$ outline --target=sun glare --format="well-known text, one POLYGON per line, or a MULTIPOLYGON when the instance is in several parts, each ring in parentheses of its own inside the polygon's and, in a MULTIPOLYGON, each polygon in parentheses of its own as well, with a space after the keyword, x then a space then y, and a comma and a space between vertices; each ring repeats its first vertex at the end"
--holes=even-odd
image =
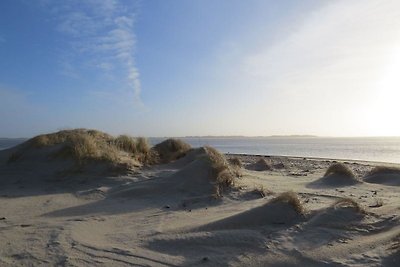
POLYGON ((375 120, 378 124, 380 129, 375 129, 376 133, 380 135, 400 135, 400 124, 395 123, 398 119, 400 112, 400 107, 399 103, 400 95, 400 76, 398 72, 400 69, 400 49, 397 49, 392 55, 384 68, 381 79, 378 81, 376 89, 375 109, 373 111, 375 115, 375 120))

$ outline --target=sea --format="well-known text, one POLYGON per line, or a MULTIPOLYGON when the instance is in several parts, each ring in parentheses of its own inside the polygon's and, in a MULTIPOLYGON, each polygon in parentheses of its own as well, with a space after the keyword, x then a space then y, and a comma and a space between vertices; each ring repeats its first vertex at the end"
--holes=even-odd
MULTIPOLYGON (((307 157, 352 160, 361 160, 379 162, 400 163, 400 137, 388 137, 346 138, 313 137, 185 137, 180 138, 194 147, 198 147, 207 145, 214 147, 223 153, 244 154, 259 155, 282 156, 307 157)), ((12 147, 26 141, 26 139, 20 138, 16 139, 10 138, 0 138, 0 150, 12 147)), ((153 145, 165 140, 167 138, 149 138, 149 142, 153 145)))

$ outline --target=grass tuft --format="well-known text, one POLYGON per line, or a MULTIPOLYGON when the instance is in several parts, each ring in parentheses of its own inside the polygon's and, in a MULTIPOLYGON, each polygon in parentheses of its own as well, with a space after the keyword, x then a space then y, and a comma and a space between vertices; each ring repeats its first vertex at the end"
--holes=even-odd
POLYGON ((87 134, 81 133, 77 133, 66 137, 64 142, 62 144, 62 148, 53 154, 54 157, 72 158, 80 165, 84 165, 90 161, 101 161, 110 163, 114 164, 118 164, 118 151, 115 147, 110 144, 97 139, 94 135, 87 134))
POLYGON ((121 135, 114 139, 113 144, 119 149, 133 154, 137 152, 137 147, 136 140, 132 137, 125 135, 121 135))
POLYGON ((396 167, 380 166, 378 166, 374 168, 366 175, 369 176, 377 175, 388 174, 400 174, 400 168, 396 167))
MULTIPOLYGON (((135 138, 125 135, 121 135, 116 138, 106 133, 97 130, 77 129, 65 130, 54 133, 40 135, 28 140, 24 146, 18 151, 21 155, 32 149, 40 149, 52 146, 60 146, 57 150, 51 154, 52 157, 73 159, 80 167, 90 162, 98 161, 110 164, 112 168, 126 167, 132 163, 131 160, 134 159, 139 163, 146 164, 150 162, 153 158, 150 152, 150 146, 145 138, 135 138)), ((13 160, 17 160, 16 156, 10 156, 9 162, 13 160)))
POLYGON ((262 198, 266 197, 268 195, 272 195, 273 193, 273 192, 267 189, 265 189, 263 185, 258 185, 260 186, 255 186, 254 189, 250 192, 253 194, 255 194, 261 197, 262 198))
POLYGON ((242 168, 243 165, 242 162, 239 157, 234 157, 229 159, 229 163, 233 166, 240 168, 242 168))
POLYGON ((207 146, 205 148, 208 160, 211 162, 212 170, 211 177, 215 184, 215 194, 217 198, 222 196, 223 191, 234 186, 235 184, 235 178, 239 176, 238 172, 232 168, 227 160, 224 155, 219 152, 214 148, 207 146))
POLYGON ((183 141, 182 140, 170 138, 156 145, 152 148, 154 152, 154 153, 158 159, 157 161, 161 163, 168 163, 176 160, 186 155, 189 150, 191 150, 191 146, 183 141))
POLYGON ((341 163, 335 163, 329 167, 324 175, 324 177, 326 177, 332 175, 338 175, 347 177, 355 179, 356 178, 355 175, 351 169, 345 165, 341 163))
POLYGON ((271 170, 273 169, 271 165, 271 164, 268 163, 264 158, 260 158, 254 165, 254 170, 259 171, 264 171, 271 170))
POLYGON ((295 211, 299 214, 304 214, 305 212, 305 210, 299 199, 297 194, 292 191, 290 191, 282 193, 270 201, 270 203, 287 203, 292 206, 295 211))
POLYGON ((333 206, 335 209, 340 208, 352 208, 359 213, 364 214, 367 212, 361 207, 359 203, 354 200, 350 198, 343 198, 338 200, 333 204, 333 206))

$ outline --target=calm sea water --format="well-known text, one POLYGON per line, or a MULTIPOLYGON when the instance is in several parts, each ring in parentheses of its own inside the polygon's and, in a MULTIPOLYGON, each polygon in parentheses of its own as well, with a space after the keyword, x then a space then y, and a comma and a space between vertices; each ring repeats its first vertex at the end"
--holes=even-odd
MULTIPOLYGON (((324 158, 347 159, 397 163, 400 163, 400 137, 386 138, 320 138, 313 138, 273 137, 253 138, 201 138, 181 138, 195 147, 207 145, 214 147, 222 152, 227 153, 253 154, 260 155, 272 155, 291 156, 324 158)), ((163 140, 155 138, 150 140, 153 144, 163 140)))
MULTIPOLYGON (((280 137, 246 138, 239 137, 237 138, 225 138, 203 137, 200 138, 188 137, 182 139, 190 144, 194 147, 198 147, 208 145, 216 148, 222 152, 227 153, 255 154, 260 155, 273 155, 326 158, 362 160, 385 162, 400 163, 400 137, 386 138, 306 138, 280 137)), ((26 140, 26 139, 0 139, 0 150, 14 146, 26 140)), ((155 144, 160 142, 166 138, 150 138, 150 143, 155 144)))
POLYGON ((0 138, 0 150, 1 150, 15 146, 27 140, 28 139, 22 138, 0 138))

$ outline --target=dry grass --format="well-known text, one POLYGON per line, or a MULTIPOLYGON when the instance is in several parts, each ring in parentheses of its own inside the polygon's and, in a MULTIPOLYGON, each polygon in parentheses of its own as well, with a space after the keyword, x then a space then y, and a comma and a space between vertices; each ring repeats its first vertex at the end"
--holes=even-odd
POLYGON ((78 129, 71 130, 63 130, 55 133, 39 135, 27 141, 28 147, 39 148, 60 144, 68 141, 73 138, 85 135, 90 136, 97 140, 105 142, 110 142, 114 139, 112 136, 102 132, 96 130, 78 129))
POLYGON ((121 150, 131 153, 136 153, 137 149, 137 147, 136 140, 132 137, 125 135, 121 135, 119 136, 113 140, 114 145, 121 150))
POLYGON ((297 194, 292 191, 288 191, 288 192, 281 193, 280 195, 270 201, 270 203, 286 203, 293 207, 294 210, 299 214, 304 214, 305 212, 305 210, 299 199, 297 194))
POLYGON ((266 197, 268 195, 272 195, 273 193, 273 192, 267 189, 265 189, 263 185, 257 185, 259 186, 254 186, 254 188, 250 193, 260 196, 262 198, 266 197))
POLYGON ((140 137, 136 138, 126 135, 121 135, 114 139, 112 143, 117 149, 122 150, 129 153, 136 159, 140 162, 145 163, 152 163, 154 158, 149 144, 146 138, 140 137))
POLYGON ((378 166, 374 168, 366 175, 369 176, 370 176, 382 174, 400 174, 400 168, 394 167, 382 166, 378 166))
POLYGON ((233 166, 240 168, 242 168, 243 165, 241 160, 239 159, 241 158, 235 157, 229 159, 229 163, 233 166))
POLYGON ((186 155, 187 153, 191 148, 191 146, 181 140, 177 139, 172 139, 172 138, 164 141, 154 146, 152 149, 157 157, 158 159, 157 161, 161 163, 166 163, 171 162, 182 157, 186 155))
POLYGON ((205 148, 207 156, 207 158, 211 163, 212 169, 211 178, 215 184, 215 196, 219 198, 222 194, 225 189, 235 186, 235 179, 239 174, 233 169, 231 167, 229 163, 226 159, 224 155, 219 152, 214 148, 206 146, 205 148))
POLYGON ((348 177, 354 179, 356 178, 355 175, 352 170, 345 165, 341 163, 335 163, 329 167, 324 175, 324 177, 326 177, 332 175, 338 175, 348 177))
MULTIPOLYGON (((99 161, 108 163, 115 167, 126 166, 127 161, 122 159, 122 157, 134 159, 141 163, 147 163, 151 161, 152 155, 150 152, 150 146, 145 138, 135 138, 124 135, 115 138, 105 133, 96 130, 78 129, 72 130, 65 130, 49 134, 40 135, 28 140, 18 153, 22 154, 32 149, 40 149, 52 146, 59 146, 59 149, 50 155, 55 158, 64 158, 73 159, 77 164, 81 166, 90 162, 99 161)), ((9 161, 15 159, 10 157, 9 161)))
POLYGON ((364 214, 367 212, 360 206, 360 204, 354 200, 350 198, 343 198, 338 200, 333 204, 333 206, 335 209, 340 208, 353 208, 356 212, 364 214))
POLYGON ((268 163, 264 158, 260 158, 254 165, 255 166, 253 166, 255 170, 260 171, 272 170, 272 168, 271 164, 268 163))
POLYGON ((151 148, 149 143, 147 139, 143 137, 140 137, 136 138, 136 148, 138 152, 143 153, 149 153, 151 148))
POLYGON ((118 153, 118 149, 111 144, 102 140, 97 139, 94 135, 86 134, 81 132, 66 137, 65 141, 62 142, 62 148, 53 154, 54 157, 58 157, 69 158, 74 159, 79 165, 83 165, 91 161, 102 161, 114 164, 118 164, 119 160, 118 153))

